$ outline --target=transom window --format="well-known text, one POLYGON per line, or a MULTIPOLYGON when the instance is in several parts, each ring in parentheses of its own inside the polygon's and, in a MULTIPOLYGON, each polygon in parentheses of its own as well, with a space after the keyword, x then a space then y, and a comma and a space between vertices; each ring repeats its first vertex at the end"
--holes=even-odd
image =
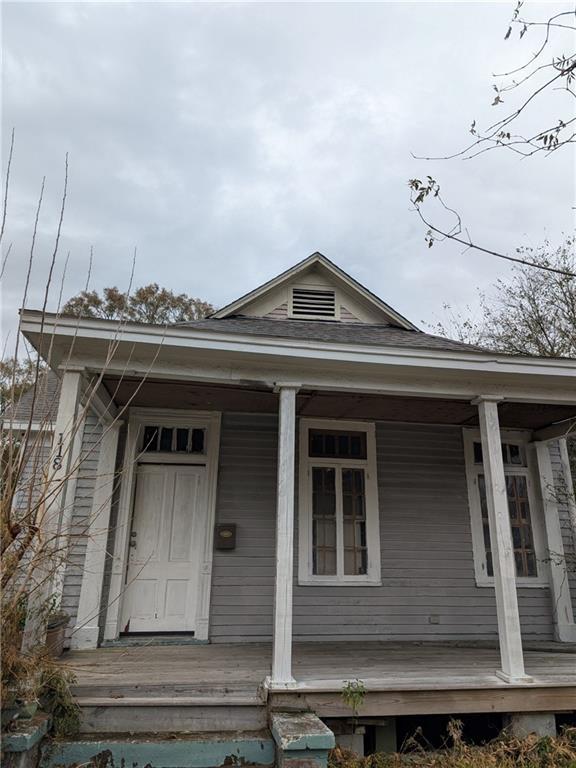
MULTIPOLYGON (((505 476, 508 505, 517 579, 524 585, 543 583, 544 575, 538 561, 541 557, 538 530, 534 525, 534 504, 532 492, 532 474, 525 440, 513 441, 504 440, 501 445, 505 476)), ((482 446, 479 440, 474 440, 470 432, 465 431, 467 467, 475 562, 478 584, 493 584, 494 568, 489 523, 485 476, 483 467, 482 446)))
POLYGON ((141 446, 141 451, 145 453, 151 453, 155 452, 170 453, 205 454, 205 428, 149 425, 144 425, 141 446))
POLYGON ((301 583, 334 582, 339 583, 378 582, 380 575, 380 547, 378 533, 378 510, 375 462, 374 428, 372 424, 355 424, 301 420, 300 484, 300 555, 299 578, 301 583))

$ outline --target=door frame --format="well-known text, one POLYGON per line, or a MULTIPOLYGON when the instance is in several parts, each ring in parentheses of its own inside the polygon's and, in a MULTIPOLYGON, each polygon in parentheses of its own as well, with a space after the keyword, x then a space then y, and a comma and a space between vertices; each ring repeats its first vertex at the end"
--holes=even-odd
MULTIPOLYGON (((206 428, 206 454, 177 454, 167 455, 155 454, 156 464, 165 459, 165 463, 184 462, 191 465, 201 464, 206 466, 206 513, 203 545, 201 549, 202 559, 199 575, 195 630, 194 637, 199 640, 208 640, 214 533, 220 441, 221 412, 149 408, 129 408, 128 421, 117 516, 114 540, 109 594, 104 633, 104 640, 116 640, 121 633, 122 608, 125 580, 128 566, 129 534, 132 520, 135 490, 136 468, 138 461, 138 441, 145 424, 157 424, 161 426, 183 426, 206 428)), ((144 461, 151 461, 149 453, 144 461)))

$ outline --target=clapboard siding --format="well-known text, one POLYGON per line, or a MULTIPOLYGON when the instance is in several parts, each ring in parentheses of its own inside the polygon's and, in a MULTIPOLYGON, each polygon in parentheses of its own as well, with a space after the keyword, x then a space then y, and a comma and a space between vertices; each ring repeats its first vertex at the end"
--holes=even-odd
MULTIPOLYGON (((494 590, 475 586, 471 535, 461 429, 425 426, 378 424, 376 434, 382 558, 382 585, 377 587, 298 586, 295 581, 293 634, 296 640, 351 640, 356 638, 402 640, 495 639, 497 630, 494 590)), ((214 553, 210 634, 213 642, 270 640, 272 632, 274 565, 276 455, 276 420, 274 416, 229 414, 223 416, 217 506, 217 521, 238 524, 237 549, 214 553)), ((549 589, 521 589, 519 597, 523 634, 531 639, 548 639, 552 637, 549 589)))
POLYGON ((210 631, 212 642, 226 642, 248 640, 267 640, 271 638, 273 591, 275 568, 275 505, 277 438, 277 424, 275 416, 224 414, 222 421, 216 518, 219 523, 237 523, 237 548, 232 551, 216 551, 214 555, 211 600, 210 631), (242 588, 245 599, 245 603, 229 602, 236 588, 242 588))
POLYGON ((559 513, 565 556, 568 568, 569 583, 573 609, 576 614, 576 534, 573 530, 566 496, 573 493, 573 489, 567 484, 562 463, 559 442, 552 442, 549 447, 554 477, 554 484, 557 489, 557 497, 559 504, 559 513))
POLYGON ((87 540, 87 532, 97 474, 99 451, 102 429, 95 415, 89 413, 86 418, 82 441, 81 456, 72 515, 68 559, 64 580, 62 606, 71 617, 68 630, 68 637, 75 624, 78 607, 87 540))

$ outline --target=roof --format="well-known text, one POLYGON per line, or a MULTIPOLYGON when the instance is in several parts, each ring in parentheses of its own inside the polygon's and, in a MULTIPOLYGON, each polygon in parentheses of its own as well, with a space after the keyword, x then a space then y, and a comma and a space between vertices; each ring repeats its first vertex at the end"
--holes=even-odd
POLYGON ((60 379, 51 369, 41 371, 35 399, 33 386, 24 392, 14 406, 13 412, 9 405, 2 416, 3 420, 18 423, 28 423, 33 409, 33 424, 54 421, 59 397, 60 379))
POLYGON ((211 317, 215 319, 221 319, 240 314, 247 305, 276 289, 281 285, 315 268, 319 268, 328 274, 334 280, 356 294, 380 313, 385 321, 402 328, 418 331, 417 327, 388 304, 321 253, 315 252, 295 265, 248 293, 235 300, 212 314, 211 317))
POLYGON ((349 344, 353 345, 364 344, 385 347, 398 347, 485 353, 489 350, 415 330, 408 330, 384 324, 342 323, 334 321, 283 320, 242 316, 233 316, 219 319, 212 317, 183 324, 187 327, 205 331, 292 339, 315 340, 322 342, 349 344))

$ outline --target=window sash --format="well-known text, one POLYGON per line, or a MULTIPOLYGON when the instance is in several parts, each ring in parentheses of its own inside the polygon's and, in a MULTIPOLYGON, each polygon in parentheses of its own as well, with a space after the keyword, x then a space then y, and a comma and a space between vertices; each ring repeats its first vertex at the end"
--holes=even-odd
MULTIPOLYGON (((526 472, 510 471, 505 472, 507 499, 515 564, 516 577, 529 579, 538 578, 539 570, 536 554, 532 509, 529 488, 529 478, 526 472), (518 486, 519 479, 523 480, 524 495, 520 497, 518 486), (514 497, 510 495, 510 486, 514 485, 514 497), (513 499, 517 503, 515 509, 510 505, 513 499), (525 517, 522 513, 522 508, 525 504, 525 517), (515 541, 515 530, 519 541, 515 541)), ((477 476, 477 485, 482 522, 485 560, 487 577, 494 577, 487 504, 484 472, 479 472, 477 476)))
MULTIPOLYGON (((503 465, 505 478, 511 475, 525 476, 527 486, 534 553, 537 572, 537 576, 516 576, 516 581, 519 587, 541 588, 549 586, 548 569, 543 566, 546 556, 545 537, 542 517, 543 513, 536 480, 537 472, 534 454, 529 445, 530 435, 527 431, 502 429, 501 434, 501 443, 518 445, 525 465, 508 463, 503 465)), ((494 577, 489 575, 487 567, 486 549, 479 486, 479 475, 484 475, 484 466, 476 462, 474 444, 481 441, 479 430, 471 428, 463 428, 464 450, 473 551, 476 585, 482 587, 494 587, 494 577)))
MULTIPOLYGON (((303 417, 299 423, 299 465, 298 506, 299 532, 298 583, 302 585, 325 584, 343 585, 365 585, 376 586, 381 584, 381 553, 376 454, 375 426, 373 422, 307 418, 303 417), (313 541, 314 529, 312 501, 312 474, 314 466, 334 468, 338 487, 337 502, 338 507, 337 526, 338 546, 336 575, 322 575, 314 572, 313 541), (358 575, 346 573, 344 550, 345 526, 343 519, 342 469, 362 469, 364 474, 364 519, 358 521, 354 538, 351 537, 350 524, 347 524, 348 543, 358 545, 356 557, 358 566, 361 559, 365 560, 366 572, 358 575), (343 433, 366 432, 366 459, 353 459, 348 457, 328 458, 309 457, 310 429, 317 430, 329 430, 343 433), (365 545, 365 555, 361 551, 365 545)), ((349 571, 354 566, 349 552, 346 557, 349 571)))

